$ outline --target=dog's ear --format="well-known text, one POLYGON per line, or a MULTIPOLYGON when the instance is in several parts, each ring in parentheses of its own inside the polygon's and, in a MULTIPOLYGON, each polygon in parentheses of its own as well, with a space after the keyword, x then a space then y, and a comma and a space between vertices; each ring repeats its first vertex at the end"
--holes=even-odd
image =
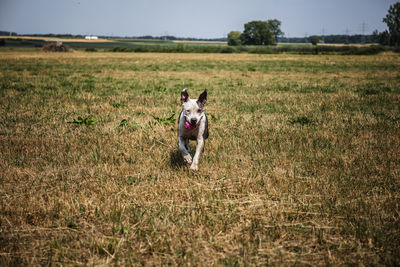
POLYGON ((197 101, 197 102, 203 106, 206 104, 207 100, 207 89, 206 89, 202 92, 204 93, 201 93, 197 101))
POLYGON ((190 97, 189 99, 189 94, 187 92, 185 87, 181 92, 181 104, 183 104, 189 101, 190 97))

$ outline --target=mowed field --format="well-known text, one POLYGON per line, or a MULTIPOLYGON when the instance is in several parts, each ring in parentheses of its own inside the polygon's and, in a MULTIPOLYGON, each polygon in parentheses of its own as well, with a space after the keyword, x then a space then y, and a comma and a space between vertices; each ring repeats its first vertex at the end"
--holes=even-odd
POLYGON ((399 265, 400 261, 400 59, 398 54, 387 53, 373 56, 214 54, 101 53, 71 52, 67 53, 15 52, 2 51, 0 58, 0 265, 169 265, 214 266, 275 265, 399 265), (197 172, 190 172, 183 162, 178 151, 176 127, 180 106, 180 91, 186 87, 193 98, 208 88, 207 114, 210 122, 210 135, 197 172))

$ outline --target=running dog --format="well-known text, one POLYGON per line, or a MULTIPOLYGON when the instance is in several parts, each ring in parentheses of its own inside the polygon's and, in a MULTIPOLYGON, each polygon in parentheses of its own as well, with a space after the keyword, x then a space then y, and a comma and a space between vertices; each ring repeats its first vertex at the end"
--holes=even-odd
POLYGON ((185 88, 181 92, 181 104, 183 105, 183 109, 179 116, 178 127, 178 135, 179 149, 181 152, 185 163, 189 165, 191 170, 197 171, 199 162, 200 155, 204 151, 205 139, 207 139, 209 135, 208 124, 208 120, 204 110, 204 106, 207 100, 207 90, 205 89, 203 93, 201 93, 198 99, 190 99, 189 95, 185 88), (197 140, 196 150, 193 158, 192 158, 188 140, 197 140))

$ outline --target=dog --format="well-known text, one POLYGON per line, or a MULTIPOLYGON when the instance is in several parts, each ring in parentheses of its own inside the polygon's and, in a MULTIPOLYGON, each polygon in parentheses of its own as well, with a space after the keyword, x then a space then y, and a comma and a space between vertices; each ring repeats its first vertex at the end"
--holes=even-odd
POLYGON ((207 88, 200 95, 198 99, 190 99, 189 95, 185 87, 181 92, 181 103, 184 107, 179 116, 178 125, 178 135, 179 149, 186 164, 189 165, 191 170, 197 171, 201 153, 204 151, 205 141, 209 137, 208 122, 207 116, 204 111, 204 107, 207 101, 207 88), (193 159, 189 145, 189 140, 196 140, 197 142, 196 150, 193 159))

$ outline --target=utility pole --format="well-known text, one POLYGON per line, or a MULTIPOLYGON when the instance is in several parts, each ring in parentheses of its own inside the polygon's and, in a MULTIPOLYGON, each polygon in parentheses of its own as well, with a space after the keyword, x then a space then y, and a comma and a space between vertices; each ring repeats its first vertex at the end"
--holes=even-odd
POLYGON ((307 43, 309 41, 308 38, 308 34, 306 31, 304 34, 304 39, 307 43))
POLYGON ((345 31, 346 37, 346 43, 349 44, 349 35, 350 31, 348 27, 347 27, 345 31))
POLYGON ((367 27, 368 26, 363 20, 363 23, 361 25, 362 34, 364 35, 367 27))
POLYGON ((364 43, 365 43, 365 33, 368 28, 368 24, 363 21, 363 23, 361 25, 361 29, 362 33, 361 42, 364 43))

